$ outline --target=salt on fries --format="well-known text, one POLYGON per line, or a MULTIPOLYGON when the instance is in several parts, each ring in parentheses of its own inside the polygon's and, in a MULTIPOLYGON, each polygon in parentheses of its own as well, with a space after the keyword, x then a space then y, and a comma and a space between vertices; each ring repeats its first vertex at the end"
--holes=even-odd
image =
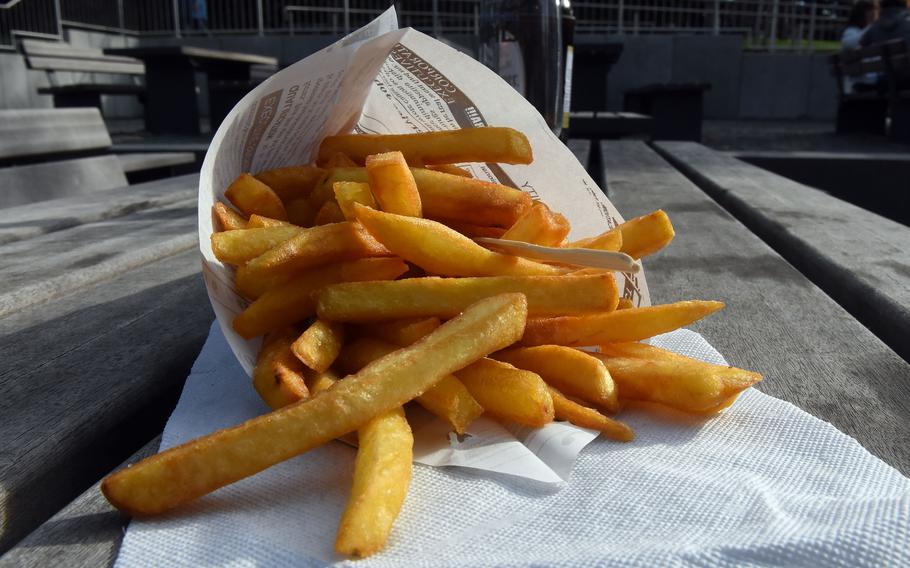
POLYGON ((635 260, 660 251, 675 235, 668 216, 660 209, 585 239, 565 242, 571 228, 566 218, 518 189, 475 179, 457 164, 473 162, 530 163, 533 155, 525 135, 508 128, 475 128, 455 131, 400 135, 338 135, 323 140, 316 165, 300 165, 238 176, 211 212, 219 230, 211 236, 213 253, 220 262, 236 267, 236 290, 252 302, 231 322, 239 335, 249 339, 264 336, 251 384, 273 412, 170 449, 104 478, 102 492, 115 507, 135 515, 157 515, 356 430, 359 440, 350 499, 340 521, 335 546, 337 553, 362 558, 383 549, 404 502, 412 472, 413 436, 402 406, 414 400, 463 434, 480 415, 537 428, 557 419, 600 431, 608 439, 627 442, 635 438, 632 429, 612 417, 627 400, 655 404, 698 415, 718 413, 762 376, 742 369, 710 365, 636 342, 689 324, 724 307, 720 302, 692 301, 640 308, 621 297, 611 269, 638 270, 635 260), (576 349, 600 346, 597 354, 576 349))

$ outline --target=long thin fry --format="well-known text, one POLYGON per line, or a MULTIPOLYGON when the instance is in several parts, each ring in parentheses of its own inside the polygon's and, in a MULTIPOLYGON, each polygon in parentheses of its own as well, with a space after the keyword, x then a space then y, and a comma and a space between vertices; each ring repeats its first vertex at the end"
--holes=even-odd
POLYGON ((247 228, 248 221, 240 213, 218 201, 213 207, 213 215, 217 220, 221 231, 227 231, 247 228))
POLYGON ((422 217, 422 206, 420 196, 413 176, 403 156, 399 151, 367 156, 366 165, 370 188, 381 209, 386 212, 409 216, 422 217))
POLYGON ((606 437, 617 441, 628 442, 634 440, 634 431, 625 424, 603 415, 595 410, 576 403, 551 386, 549 389, 554 405, 556 419, 564 420, 581 427, 598 430, 603 433, 606 437))
POLYGON ((264 341, 256 362, 253 374, 253 385, 260 397, 273 409, 278 409, 308 397, 309 393, 305 382, 303 365, 291 354, 291 343, 296 335, 293 329, 288 328, 269 335, 264 341))
POLYGON ((545 383, 536 373, 515 368, 509 364, 489 359, 481 359, 454 374, 466 387, 487 413, 501 420, 509 421, 532 427, 541 427, 552 421, 554 417, 553 402, 545 383))
POLYGON ((151 515, 169 510, 319 446, 356 429, 375 417, 399 407, 434 385, 440 378, 516 341, 522 334, 527 311, 524 296, 509 293, 479 302, 411 347, 404 348, 378 360, 315 397, 170 449, 110 475, 102 481, 101 488, 108 501, 120 510, 136 515, 151 515))
POLYGON ((298 360, 314 371, 322 372, 328 369, 340 353, 344 339, 344 329, 342 325, 328 322, 321 320, 316 320, 291 344, 291 349, 298 360))

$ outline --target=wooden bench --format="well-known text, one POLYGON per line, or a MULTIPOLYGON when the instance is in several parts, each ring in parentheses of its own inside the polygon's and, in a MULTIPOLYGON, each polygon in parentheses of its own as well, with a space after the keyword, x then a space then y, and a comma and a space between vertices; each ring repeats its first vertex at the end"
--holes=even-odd
POLYGON ((570 113, 570 134, 571 138, 604 139, 613 139, 627 137, 640 137, 646 139, 651 139, 653 127, 653 118, 644 114, 629 112, 587 111, 577 111, 570 113))
POLYGON ((850 50, 829 56, 829 63, 837 84, 839 101, 836 122, 836 133, 862 132, 882 135, 889 132, 894 139, 903 142, 910 142, 910 84, 906 83, 910 75, 910 56, 907 45, 902 39, 875 45, 855 50, 850 50), (877 84, 867 86, 862 90, 847 90, 847 79, 859 81, 871 74, 882 78, 877 84), (890 132, 886 121, 890 115, 891 121, 890 132))
POLYGON ((192 169, 196 159, 192 153, 133 154, 124 159, 108 153, 111 146, 111 140, 99 111, 94 108, 68 109, 40 109, 0 110, 0 209, 59 198, 94 193, 128 185, 130 178, 138 174, 170 175, 182 170, 192 169))
POLYGON ((848 203, 819 190, 798 183, 695 143, 675 142, 659 142, 654 145, 670 162, 774 249, 906 359, 910 360, 910 286, 910 228, 848 203))
POLYGON ((711 85, 707 83, 667 83, 665 84, 652 84, 625 91, 624 96, 624 111, 649 115, 653 118, 652 137, 656 140, 685 140, 702 141, 703 105, 704 92, 710 90, 711 85))
POLYGON ((101 95, 120 95, 141 96, 145 92, 144 87, 136 81, 145 75, 145 65, 139 60, 129 57, 105 55, 101 49, 77 47, 64 43, 26 39, 21 41, 20 48, 30 69, 46 72, 51 86, 39 88, 39 94, 49 94, 53 96, 54 106, 59 108, 74 107, 95 107, 101 109, 101 95), (61 84, 56 75, 59 72, 68 72, 113 75, 125 75, 133 78, 134 82, 129 84, 117 83, 80 82, 61 84))
POLYGON ((726 309, 694 326, 733 364, 760 371, 765 377, 758 389, 794 404, 856 438, 868 450, 906 475, 910 474, 910 365, 769 245, 645 144, 635 141, 610 141, 602 143, 603 160, 610 198, 627 219, 662 207, 670 215, 677 235, 668 249, 644 260, 653 303, 662 303, 694 298, 724 300, 726 309))

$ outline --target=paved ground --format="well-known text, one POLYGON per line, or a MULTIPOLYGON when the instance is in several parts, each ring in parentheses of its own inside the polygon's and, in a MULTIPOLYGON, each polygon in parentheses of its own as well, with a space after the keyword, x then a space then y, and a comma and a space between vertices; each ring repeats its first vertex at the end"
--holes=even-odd
POLYGON ((703 139, 705 144, 717 150, 732 151, 752 150, 757 151, 819 151, 842 152, 868 152, 885 153, 889 152, 910 153, 910 145, 895 144, 884 137, 858 134, 848 135, 835 135, 833 122, 783 121, 732 121, 706 120, 703 129, 703 139))

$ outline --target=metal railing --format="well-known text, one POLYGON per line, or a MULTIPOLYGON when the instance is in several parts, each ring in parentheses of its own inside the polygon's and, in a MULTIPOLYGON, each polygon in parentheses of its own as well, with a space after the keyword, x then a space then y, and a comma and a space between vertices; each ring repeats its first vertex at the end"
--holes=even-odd
MULTIPOLYGON (((290 34, 343 34, 362 26, 392 4, 392 0, 61 0, 0 0, 0 45, 12 45, 12 34, 21 32, 58 35, 60 24, 137 35, 290 34)), ((815 49, 820 43, 838 41, 852 0, 591 0, 580 0, 572 3, 576 19, 576 33, 580 36, 611 34, 730 34, 745 36, 748 47, 766 49, 815 49)), ((402 24, 436 35, 475 34, 479 28, 480 0, 396 0, 395 4, 402 24)))

